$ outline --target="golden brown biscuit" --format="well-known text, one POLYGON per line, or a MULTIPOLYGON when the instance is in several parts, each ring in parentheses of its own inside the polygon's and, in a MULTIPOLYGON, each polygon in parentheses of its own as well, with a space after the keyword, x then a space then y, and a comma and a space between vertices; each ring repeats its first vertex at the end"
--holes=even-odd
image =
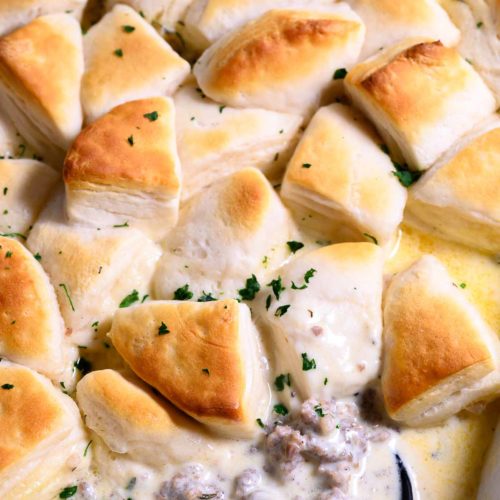
MULTIPOLYGON (((74 477, 75 463, 82 462, 86 441, 78 408, 71 398, 54 387, 47 379, 28 368, 2 361, 0 367, 0 493, 1 499, 14 500, 36 498, 54 498, 74 477)), ((82 470, 82 464, 77 467, 82 470)))
POLYGON ((196 419, 223 434, 240 437, 252 436, 259 429, 254 420, 266 417, 269 400, 269 389, 265 379, 265 373, 260 361, 258 332, 252 323, 248 307, 232 299, 202 303, 171 301, 157 301, 117 311, 109 335, 116 349, 138 376, 157 389, 176 406, 196 419))
POLYGON ((498 357, 500 350, 498 339, 472 305, 468 302, 440 262, 434 256, 426 255, 407 269, 394 277, 386 293, 384 304, 384 347, 385 353, 382 380, 382 386, 386 409, 391 417, 411 425, 429 424, 445 419, 476 401, 492 399, 500 393, 500 379, 498 357))
POLYGON ((19 131, 44 159, 54 166, 61 166, 64 152, 81 128, 82 116, 80 101, 80 81, 83 70, 83 52, 80 26, 74 18, 66 14, 53 14, 38 18, 27 25, 0 39, 0 102, 19 131))
POLYGON ((421 170, 429 168, 452 144, 477 123, 495 110, 495 100, 490 91, 469 63, 460 57, 456 49, 443 46, 440 41, 425 41, 407 40, 354 67, 345 78, 346 89, 356 105, 370 117, 389 146, 392 153, 400 153, 411 168, 421 170))
POLYGON ((84 38, 85 70, 82 81, 82 101, 86 122, 90 123, 119 104, 129 101, 162 95, 171 95, 188 74, 190 69, 188 62, 182 59, 142 17, 129 7, 124 5, 117 5, 87 32, 84 38))
POLYGON ((321 96, 332 84, 332 76, 337 69, 349 67, 356 61, 364 38, 364 27, 358 16, 345 4, 333 5, 328 10, 273 10, 222 38, 205 51, 194 67, 194 73, 203 92, 216 101, 235 107, 257 107, 284 112, 306 114, 311 112, 319 103, 321 96))
POLYGON ((120 105, 84 129, 79 135, 68 152, 65 160, 63 173, 66 187, 66 209, 71 220, 99 227, 123 224, 125 220, 130 225, 142 229, 155 239, 161 238, 177 221, 181 182, 180 164, 176 149, 174 105, 171 99, 162 96, 130 102, 120 105))

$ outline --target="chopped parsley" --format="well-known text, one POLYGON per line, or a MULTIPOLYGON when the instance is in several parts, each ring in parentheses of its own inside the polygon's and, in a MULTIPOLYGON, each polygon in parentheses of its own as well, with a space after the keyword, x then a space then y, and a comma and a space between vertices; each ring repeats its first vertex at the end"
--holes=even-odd
POLYGON ((304 245, 302 242, 296 241, 288 241, 287 244, 289 248, 292 253, 296 253, 296 252, 304 247, 304 245))
POLYGON ((404 187, 408 187, 418 180, 421 176, 421 172, 413 172, 408 170, 408 166, 406 164, 402 165, 394 161, 393 164, 396 169, 393 173, 404 187))
POLYGON ((118 228, 129 227, 128 221, 125 222, 121 224, 113 225, 113 228, 118 228))
POLYGON ((303 163, 302 165, 302 169, 303 168, 309 169, 312 165, 309 163, 303 163))
POLYGON ((348 71, 344 68, 340 68, 334 71, 333 80, 337 80, 344 79, 347 75, 348 71))
POLYGON ((326 415, 325 414, 320 404, 316 404, 318 405, 314 406, 314 410, 317 415, 322 418, 326 415))
POLYGON ((179 288, 174 291, 173 299, 175 300, 179 300, 183 301, 185 300, 189 300, 193 297, 193 293, 189 290, 189 284, 185 284, 184 286, 179 288))
POLYGON ((368 233, 363 233, 363 237, 364 236, 368 239, 372 241, 375 245, 378 245, 378 240, 373 236, 368 233))
POLYGON ((128 485, 124 488, 129 491, 130 491, 135 487, 137 480, 137 478, 136 477, 132 477, 127 484, 128 485))
POLYGON ((133 291, 124 298, 122 300, 119 305, 119 308, 126 308, 130 306, 136 302, 139 301, 139 294, 138 292, 135 288, 133 291))
POLYGON ((158 335, 164 335, 170 333, 170 331, 165 323, 162 321, 158 329, 158 335))
POLYGON ((131 147, 132 146, 134 145, 134 139, 133 135, 130 135, 127 139, 127 141, 131 147))
POLYGON ((83 376, 90 372, 92 368, 91 364, 87 359, 83 357, 79 357, 77 361, 74 362, 74 367, 80 371, 82 375, 83 376))
POLYGON ((275 404, 273 408, 274 412, 280 415, 286 416, 289 412, 287 408, 282 404, 275 404))
POLYGON ((266 310, 269 310, 270 304, 271 306, 272 296, 270 295, 268 295, 266 299, 265 306, 266 304, 266 310))
POLYGON ((13 254, 13 252, 11 251, 7 251, 5 255, 5 258, 11 258, 13 254))
POLYGON ((202 372, 208 375, 210 375, 209 369, 207 368, 202 368, 202 372))
POLYGON ((301 354, 302 358, 302 370, 304 371, 308 371, 317 368, 316 363, 314 359, 309 359, 307 353, 303 353, 301 354))
POLYGON ((124 25, 123 24, 122 29, 125 33, 131 33, 137 29, 133 26, 129 25, 124 25))
POLYGON ((6 390, 10 390, 14 388, 14 385, 12 384, 6 383, 1 386, 2 389, 6 390))
POLYGON ((460 288, 465 289, 467 285, 465 285, 467 284, 463 282, 459 284, 460 288))
POLYGON ((480 22, 477 22, 476 27, 479 29, 481 29, 484 24, 482 21, 478 21, 480 22))
POLYGON ((26 236, 20 233, 14 232, 10 233, 0 233, 0 236, 12 238, 14 238, 18 237, 24 240, 28 239, 27 238, 26 236))
POLYGON ((274 163, 275 162, 279 159, 279 153, 276 153, 273 159, 274 163))
POLYGON ((3 190, 3 194, 4 196, 7 195, 8 191, 8 187, 4 187, 3 190))
POLYGON ((94 332, 97 332, 99 327, 99 321, 95 321, 95 322, 91 324, 91 328, 93 328, 94 332))
POLYGON ((382 144, 381 143, 380 148, 385 154, 390 155, 390 152, 388 146, 386 144, 382 144))
POLYGON ((144 303, 149 296, 148 294, 145 294, 142 299, 141 302, 141 304, 144 303))
POLYGON ((285 290, 285 288, 282 284, 282 280, 280 275, 278 278, 273 280, 265 286, 271 287, 275 297, 278 301, 280 297, 280 293, 285 290))
POLYGON ((260 285, 255 275, 253 273, 252 276, 246 280, 245 287, 237 291, 243 300, 253 300, 260 289, 260 285))
POLYGON ((74 313, 75 310, 74 305, 72 301, 71 297, 68 291, 67 286, 63 283, 59 284, 60 285, 58 286, 62 288, 69 302, 71 308, 74 313))
POLYGON ((325 387, 328 383, 328 378, 325 377, 323 383, 323 384, 325 387))
POLYGON ((265 426, 261 418, 257 418, 256 421, 259 426, 259 427, 264 428, 265 426))
POLYGON ((86 457, 88 450, 93 441, 91 439, 86 446, 84 451, 83 456, 86 457))
POLYGON ((62 499, 66 499, 72 497, 76 494, 78 487, 77 485, 71 485, 73 486, 68 486, 63 489, 59 494, 59 498, 62 499))
POLYGON ((226 107, 225 105, 221 105, 219 108, 219 113, 223 114, 222 113, 223 111, 226 107))
POLYGON ((291 288, 295 290, 302 290, 307 288, 307 284, 303 284, 303 285, 299 287, 292 281, 292 283, 291 288))
POLYGON ((310 280, 314 275, 317 271, 313 268, 311 268, 305 273, 304 278, 305 283, 301 286, 297 286, 292 280, 292 284, 291 288, 295 290, 301 290, 306 289, 308 284, 310 280))
POLYGON ((289 388, 291 385, 291 380, 289 372, 288 374, 281 374, 277 377, 275 379, 274 384, 276 388, 277 391, 283 391, 286 384, 289 388))
POLYGON ((40 261, 42 260, 42 257, 38 252, 34 254, 34 256, 35 260, 40 261))
POLYGON ((286 314, 286 313, 290 307, 289 303, 288 305, 283 305, 278 307, 276 310, 274 315, 277 317, 280 317, 286 314))
POLYGON ((121 57, 119 58, 123 57, 123 50, 119 48, 120 49, 117 49, 113 52, 116 57, 121 57))
POLYGON ((159 116, 158 112, 157 111, 153 111, 149 113, 145 113, 143 116, 152 122, 157 120, 159 116))
POLYGON ((210 500, 215 498, 219 495, 216 493, 203 493, 197 497, 198 499, 199 500, 210 500))
POLYGON ((218 300, 214 297, 213 297, 211 293, 208 293, 208 294, 204 291, 202 291, 202 295, 196 300, 199 302, 204 302, 215 301, 218 300))

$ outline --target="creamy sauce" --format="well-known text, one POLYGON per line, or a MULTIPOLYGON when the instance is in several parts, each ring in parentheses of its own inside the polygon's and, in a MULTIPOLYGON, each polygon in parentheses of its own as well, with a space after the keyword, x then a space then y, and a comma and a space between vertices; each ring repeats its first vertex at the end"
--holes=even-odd
MULTIPOLYGON (((392 428, 389 439, 380 443, 370 443, 367 455, 358 474, 351 481, 349 498, 398 500, 401 494, 398 472, 394 456, 397 451, 411 476, 415 498, 431 498, 460 500, 473 498, 477 490, 484 453, 491 440, 500 405, 498 401, 490 405, 480 415, 465 412, 448 420, 439 426, 424 429, 392 428)), ((457 283, 466 283, 465 292, 495 331, 500 327, 499 295, 500 267, 493 258, 454 244, 429 237, 405 226, 385 267, 387 277, 406 267, 424 253, 432 253, 444 263, 457 283)), ((207 485, 215 484, 223 489, 226 498, 234 498, 234 478, 249 468, 259 470, 261 478, 256 498, 313 498, 325 488, 313 464, 307 463, 297 469, 290 480, 282 481, 265 472, 265 457, 261 450, 265 431, 254 441, 227 440, 215 437, 203 441, 197 462, 204 466, 204 478, 207 485)), ((155 499, 164 482, 183 469, 187 464, 171 464, 157 469, 135 462, 128 457, 109 451, 99 437, 92 433, 92 445, 89 453, 92 459, 93 474, 83 479, 95 488, 95 496, 84 496, 85 485, 80 486, 79 495, 83 498, 114 498, 155 499)), ((102 342, 96 342, 96 349, 82 352, 92 363, 94 369, 109 367, 122 369, 125 365, 101 331, 102 342)), ((312 250, 325 242, 317 242, 303 234, 301 239, 312 250)))

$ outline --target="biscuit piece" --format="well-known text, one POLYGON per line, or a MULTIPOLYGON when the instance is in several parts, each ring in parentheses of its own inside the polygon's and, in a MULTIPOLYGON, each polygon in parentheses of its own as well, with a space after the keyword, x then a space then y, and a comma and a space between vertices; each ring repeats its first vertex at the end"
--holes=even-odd
POLYGON ((43 15, 55 13, 66 13, 70 14, 79 20, 86 4, 88 0, 2 0, 0 3, 0 37, 27 24, 36 18, 43 15))
POLYGON ((180 22, 192 0, 104 0, 106 10, 111 10, 116 4, 125 4, 136 10, 142 16, 155 27, 163 29, 168 33, 179 29, 181 25, 180 22))
POLYGON ((116 349, 138 376, 158 390, 177 407, 221 434, 236 437, 250 437, 260 430, 255 419, 266 417, 270 399, 270 391, 265 379, 265 370, 260 359, 261 353, 258 333, 252 322, 248 307, 232 299, 202 303, 171 301, 157 301, 118 311, 115 316, 109 335, 116 349))
POLYGON ((342 243, 321 248, 298 257, 280 270, 268 287, 265 307, 260 308, 261 315, 270 332, 275 354, 277 375, 284 374, 291 387, 303 400, 312 397, 319 398, 340 397, 352 395, 377 376, 380 363, 382 320, 381 315, 382 277, 383 255, 379 247, 370 243, 342 243))
POLYGON ((54 290, 41 265, 23 245, 11 238, 0 237, 0 308, 2 312, 0 316, 0 357, 25 365, 54 379, 61 375, 64 371, 76 358, 76 350, 69 347, 65 337, 65 327, 62 319, 54 290))
POLYGON ((305 8, 323 10, 328 10, 334 2, 330 0, 224 0, 195 0, 190 3, 182 24, 178 28, 191 47, 200 52, 207 48, 227 33, 241 27, 246 23, 273 9, 282 8, 305 8))
POLYGON ((82 103, 87 123, 92 122, 116 106, 128 101, 161 95, 171 95, 188 74, 190 69, 188 62, 181 58, 141 16, 128 6, 118 5, 87 32, 84 38, 85 66, 85 73, 82 80, 82 103))
POLYGON ((389 47, 410 37, 425 37, 435 40, 439 40, 446 46, 454 46, 459 42, 460 32, 451 21, 446 12, 435 0, 401 0, 397 1, 391 0, 346 0, 361 18, 366 26, 366 36, 360 59, 365 59, 378 51, 389 47))
POLYGON ((412 425, 432 424, 447 418, 467 406, 479 401, 493 399, 500 393, 499 351, 500 347, 498 339, 473 306, 468 302, 459 288, 455 285, 442 264, 434 256, 426 255, 404 271, 395 276, 389 286, 384 299, 384 364, 382 378, 382 387, 386 408, 391 418, 412 425))
POLYGON ((90 228, 68 223, 63 214, 63 193, 59 192, 43 212, 30 234, 27 245, 30 250, 41 255, 44 268, 49 276, 56 291, 62 315, 68 328, 69 339, 75 344, 88 345, 96 336, 95 331, 98 324, 102 325, 109 321, 116 308, 122 303, 129 304, 142 299, 149 293, 149 283, 160 252, 158 247, 138 230, 126 227, 110 228, 90 228))
POLYGON ((6 159, 0 161, 0 232, 15 235, 24 240, 29 229, 34 223, 49 197, 59 177, 57 172, 44 163, 35 160, 23 159, 6 159))
POLYGON ((143 230, 154 239, 160 239, 177 221, 181 182, 181 170, 176 148, 174 106, 171 98, 157 97, 122 104, 85 128, 76 139, 66 157, 63 170, 66 189, 66 208, 70 220, 98 227, 126 224, 143 230))
POLYGON ((495 99, 487 87, 469 63, 460 57, 456 49, 443 46, 440 42, 407 40, 356 66, 350 71, 345 80, 346 89, 356 105, 370 117, 393 152, 400 152, 410 167, 417 170, 424 170, 430 167, 452 144, 477 123, 495 110, 495 99))
POLYGON ((390 159, 380 148, 381 140, 368 123, 349 107, 339 104, 333 104, 319 110, 314 116, 306 130, 288 165, 280 193, 288 204, 306 210, 308 214, 314 213, 315 217, 307 219, 307 224, 315 220, 322 238, 341 240, 362 241, 373 238, 382 245, 390 241, 402 219, 406 198, 406 191, 393 174, 394 168, 390 159))
POLYGON ((132 375, 125 375, 113 370, 107 369, 89 373, 77 384, 77 401, 85 417, 86 425, 99 435, 111 450, 120 454, 127 454, 132 458, 156 466, 165 465, 169 463, 194 460, 206 443, 203 428, 184 415, 164 399, 154 394, 148 386, 132 375))
POLYGON ((192 198, 181 210, 178 224, 169 235, 165 243, 165 250, 155 274, 155 292, 157 298, 172 299, 177 290, 189 285, 194 300, 209 295, 222 298, 238 296, 238 290, 244 288, 246 280, 254 274, 259 281, 269 271, 279 266, 290 254, 286 242, 293 239, 293 226, 289 214, 262 173, 249 167, 219 181, 192 198))
POLYGON ((409 198, 405 216, 408 223, 420 229, 489 253, 500 253, 500 120, 494 119, 460 140, 440 158, 438 162, 409 190, 409 198))
POLYGON ((2 361, 0 365, 0 497, 5 500, 13 500, 37 498, 55 498, 62 489, 74 481, 76 465, 82 473, 84 464, 78 466, 78 461, 82 461, 85 447, 87 443, 78 408, 72 399, 57 389, 44 377, 25 367, 2 361))
POLYGON ((194 73, 203 92, 216 101, 235 107, 256 107, 291 113, 309 114, 319 104, 321 97, 332 85, 332 76, 337 69, 349 67, 357 60, 364 38, 364 25, 356 14, 345 4, 332 5, 328 10, 301 9, 293 10, 273 10, 222 38, 205 51, 194 67, 194 73))
POLYGON ((64 152, 80 130, 82 121, 80 98, 80 82, 83 71, 83 60, 82 41, 80 25, 74 18, 66 14, 53 14, 38 18, 27 25, 5 36, 0 39, 0 103, 13 121, 17 129, 45 160, 54 166, 60 166, 64 157, 64 152))
POLYGON ((298 132, 302 122, 301 116, 260 109, 239 109, 223 106, 214 102, 202 94, 195 84, 190 84, 179 90, 175 96, 177 141, 183 172, 182 198, 185 200, 219 179, 244 167, 254 167, 259 169, 272 181, 279 181, 285 166, 296 144, 298 132))
POLYGON ((495 500, 498 495, 498 478, 500 475, 500 418, 497 424, 495 433, 485 460, 481 474, 481 479, 477 497, 477 500, 495 500))
POLYGON ((500 2, 496 0, 463 0, 459 2, 452 0, 443 0, 443 5, 453 21, 460 28, 461 37, 458 49, 465 59, 466 58, 481 75, 493 91, 499 104, 500 102, 500 2))

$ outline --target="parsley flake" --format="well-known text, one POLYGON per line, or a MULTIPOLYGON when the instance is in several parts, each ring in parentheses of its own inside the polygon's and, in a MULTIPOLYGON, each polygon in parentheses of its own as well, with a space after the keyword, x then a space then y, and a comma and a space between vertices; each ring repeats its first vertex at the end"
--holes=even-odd
POLYGON ((282 284, 282 280, 280 275, 278 278, 273 280, 265 286, 271 287, 275 297, 278 301, 280 297, 280 293, 286 289, 282 284))
POLYGON ((308 371, 317 368, 316 363, 314 359, 309 359, 307 353, 303 353, 301 354, 302 358, 302 370, 304 371, 308 371))
POLYGON ((12 384, 6 383, 1 386, 2 389, 6 390, 10 390, 14 388, 14 385, 12 384))
POLYGON ((323 384, 325 387, 328 383, 328 378, 324 378, 323 384))
POLYGON ((82 376, 83 376, 90 372, 92 368, 92 366, 90 362, 85 358, 84 357, 80 357, 77 361, 74 362, 74 367, 81 372, 82 376))
POLYGON ((157 120, 159 116, 158 112, 157 111, 153 111, 149 113, 145 113, 143 116, 152 122, 157 120))
POLYGON ((259 427, 264 428, 265 426, 261 418, 257 418, 256 421, 259 426, 259 427))
POLYGON ((180 300, 182 301, 189 300, 193 297, 193 293, 189 290, 189 284, 185 284, 184 286, 179 288, 174 291, 173 299, 176 300, 180 300))
POLYGON ((73 486, 68 486, 63 489, 59 494, 59 498, 62 499, 66 499, 72 497, 76 494, 78 487, 77 485, 71 485, 73 486))
POLYGON ((317 415, 322 418, 326 415, 325 414, 320 404, 316 404, 318 405, 314 406, 314 410, 317 415))
POLYGON ((131 491, 135 487, 137 480, 137 478, 136 477, 132 477, 127 484, 127 485, 125 488, 126 490, 131 491))
POLYGON ((291 385, 291 380, 289 372, 288 374, 281 374, 277 377, 275 379, 274 384, 276 388, 277 391, 283 391, 285 387, 285 383, 289 388, 291 385))
POLYGON ((139 301, 139 295, 138 291, 134 289, 133 291, 124 298, 122 300, 119 305, 119 308, 126 308, 130 306, 134 303, 138 301, 139 301))
POLYGON ((396 169, 393 173, 404 187, 408 187, 418 180, 421 176, 421 172, 413 172, 408 170, 408 166, 406 164, 402 165, 394 161, 393 164, 396 169))
POLYGON ((202 295, 197 299, 197 302, 204 302, 215 301, 218 300, 214 297, 213 297, 211 293, 208 293, 208 294, 204 291, 202 291, 202 295))
POLYGON ((113 52, 115 56, 120 57, 120 58, 123 57, 123 50, 119 48, 120 49, 117 49, 113 52))
POLYGON ((476 25, 477 28, 480 29, 481 29, 484 24, 482 21, 479 21, 476 25))
POLYGON ((208 375, 210 375, 209 369, 207 368, 202 368, 202 372, 208 375))
POLYGON ((467 285, 465 285, 467 284, 463 282, 459 284, 460 288, 465 289, 467 285))
POLYGON ((118 228, 129 227, 128 221, 125 222, 121 224, 113 225, 113 228, 118 228))
POLYGON ((363 237, 364 236, 368 239, 372 241, 375 245, 378 245, 378 240, 373 236, 368 233, 363 233, 363 237))
POLYGON ((134 139, 133 135, 130 135, 127 139, 127 141, 131 147, 132 146, 134 145, 134 139))
POLYGON ((34 254, 34 256, 35 260, 40 261, 42 260, 42 257, 38 252, 34 254))
POLYGON ((309 281, 314 275, 317 271, 313 268, 311 268, 305 273, 304 277, 305 283, 309 283, 309 281))
POLYGON ((348 72, 347 71, 345 68, 340 68, 334 71, 333 80, 340 80, 345 78, 346 77, 348 72))
POLYGON ((11 258, 13 254, 13 252, 11 251, 7 251, 5 255, 5 258, 11 258))
POLYGON ((280 415, 286 416, 289 412, 287 408, 282 404, 275 404, 273 408, 274 412, 280 415))
POLYGON ((160 326, 158 329, 158 335, 164 335, 170 333, 170 331, 165 323, 162 321, 160 326))
POLYGON ((258 292, 260 291, 260 285, 255 275, 253 273, 252 276, 246 280, 245 287, 237 291, 243 300, 253 300, 258 292))
POLYGON ((123 24, 122 29, 125 33, 131 33, 137 29, 133 26, 129 25, 124 25, 123 24))
POLYGON ((266 306, 266 310, 269 310, 270 304, 271 306, 272 296, 270 295, 268 295, 266 299, 265 306, 266 306))
POLYGON ((8 187, 4 187, 3 190, 3 194, 4 196, 7 195, 8 191, 8 187))
POLYGON ((86 457, 88 450, 93 441, 91 439, 86 446, 84 451, 83 456, 86 457))
POLYGON ((16 237, 20 238, 24 240, 27 240, 27 236, 26 236, 23 234, 15 232, 11 232, 13 233, 0 233, 0 236, 12 238, 16 238, 16 237))
POLYGON ((74 313, 75 310, 74 305, 66 285, 63 283, 62 283, 58 286, 62 288, 69 302, 71 308, 74 313))
POLYGON ((289 303, 288 305, 283 305, 278 307, 276 310, 274 315, 277 317, 280 317, 286 314, 286 313, 290 307, 289 303))
POLYGON ((219 108, 219 113, 223 114, 222 113, 223 111, 226 107, 225 105, 221 105, 219 108))
POLYGON ((302 166, 302 168, 306 168, 307 169, 311 168, 312 165, 309 163, 303 163, 302 166))
POLYGON ((304 243, 297 241, 289 241, 288 240, 287 245, 292 253, 296 253, 296 252, 304 247, 304 243))

